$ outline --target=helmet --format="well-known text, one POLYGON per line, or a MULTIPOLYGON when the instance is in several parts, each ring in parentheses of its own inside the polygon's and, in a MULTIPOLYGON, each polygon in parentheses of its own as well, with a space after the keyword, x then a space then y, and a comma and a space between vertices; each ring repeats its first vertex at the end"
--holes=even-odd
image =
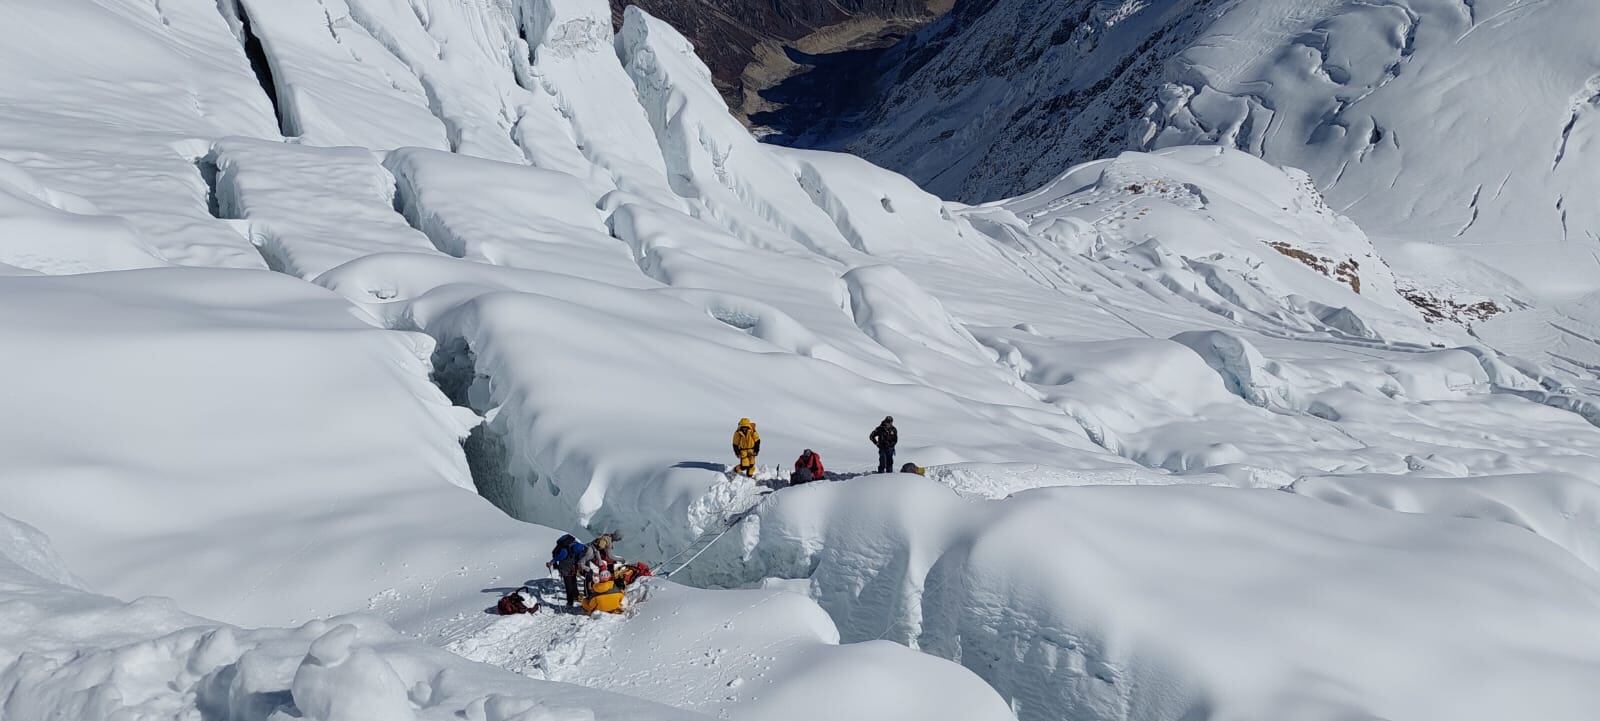
POLYGON ((741 418, 737 425, 740 427, 749 427, 753 426, 752 421, 748 418, 741 418))
POLYGON ((886 416, 883 421, 885 423, 891 424, 895 421, 894 420, 892 416, 886 416))
POLYGON ((601 535, 594 541, 594 545, 601 550, 608 550, 611 546, 612 540, 609 535, 601 535))

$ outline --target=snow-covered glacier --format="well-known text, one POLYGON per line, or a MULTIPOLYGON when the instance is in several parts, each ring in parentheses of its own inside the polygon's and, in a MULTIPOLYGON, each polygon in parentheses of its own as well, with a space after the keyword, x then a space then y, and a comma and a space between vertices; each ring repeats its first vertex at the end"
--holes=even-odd
POLYGON ((852 116, 812 130, 803 144, 844 148, 904 173, 943 197, 988 201, 1030 192, 1072 165, 1121 152, 1203 143, 1236 147, 1275 163, 1307 170, 1332 205, 1384 241, 1384 251, 1418 289, 1446 297, 1495 301, 1510 309, 1533 298, 1571 301, 1595 291, 1600 217, 1590 199, 1600 182, 1592 155, 1600 125, 1600 57, 1589 38, 1600 14, 1595 3, 1528 0, 1269 0, 1153 2, 1142 0, 1004 0, 961 3, 945 18, 902 42, 873 68, 875 95, 852 116))
POLYGON ((1594 543, 1600 432, 1592 373, 1556 357, 1524 323, 1466 329, 1427 321, 1375 237, 1328 202, 1313 175, 1225 147, 1184 145, 1112 155, 1056 173, 1014 198, 974 206, 944 201, 857 157, 762 145, 730 115, 693 47, 671 27, 633 8, 616 31, 601 0, 15 0, 0 8, 0 330, 3 334, 0 441, 0 718, 251 719, 921 719, 1588 718, 1600 700, 1600 580, 1594 543), (625 557, 669 561, 750 508, 753 512, 674 577, 644 582, 621 617, 488 614, 497 596, 525 584, 549 592, 541 562, 557 535, 622 530, 625 557), (729 476, 728 436, 739 417, 755 418, 764 437, 760 481, 729 476), (927 473, 878 475, 867 432, 886 414, 901 425, 900 457, 927 473), (768 493, 803 447, 821 451, 836 480, 768 493))

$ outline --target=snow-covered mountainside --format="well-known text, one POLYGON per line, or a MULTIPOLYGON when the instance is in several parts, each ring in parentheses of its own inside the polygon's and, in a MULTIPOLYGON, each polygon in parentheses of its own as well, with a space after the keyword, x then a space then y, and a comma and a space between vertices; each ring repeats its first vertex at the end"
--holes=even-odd
POLYGON ((782 2, 750 2, 746 0, 610 0, 614 20, 619 26, 626 7, 633 5, 673 25, 697 46, 697 53, 712 71, 715 85, 734 111, 741 114, 762 104, 758 93, 796 68, 786 52, 792 47, 812 54, 850 46, 855 40, 874 39, 886 31, 906 33, 930 22, 949 5, 950 0, 786 0, 782 2))
POLYGON ((1459 300, 1572 299, 1600 289, 1600 215, 1591 199, 1600 187, 1593 150, 1600 140, 1600 55, 1590 37, 1600 22, 1600 4, 1527 0, 1191 0, 1153 3, 1142 0, 972 0, 902 44, 879 67, 881 95, 853 120, 822 129, 802 143, 846 149, 906 174, 939 195, 976 202, 1030 192, 1072 165, 1119 152, 1195 143, 1221 143, 1310 173, 1332 205, 1387 241, 1385 252, 1419 288, 1459 300))
POLYGON ((677 30, 633 8, 615 33, 603 0, 13 0, 0 11, 0 279, 1 385, 0 718, 481 721, 716 718, 994 721, 1327 718, 1587 721, 1600 701, 1599 503, 1600 384, 1546 328, 1588 337, 1581 303, 1502 316, 1468 333, 1424 318, 1368 233, 1325 201, 1310 175, 1215 145, 1123 153, 1075 166, 1015 198, 974 206, 946 202, 855 156, 764 146, 729 113, 707 67, 677 30), (632 588, 628 613, 595 619, 546 609, 504 619, 485 610, 520 585, 559 606, 542 564, 556 536, 622 530, 621 555, 683 568, 632 588), (746 416, 764 435, 758 480, 729 474, 731 431, 746 416), (891 413, 899 425, 899 458, 927 472, 879 475, 867 432, 891 413), (822 452, 833 479, 772 491, 802 448, 822 452))

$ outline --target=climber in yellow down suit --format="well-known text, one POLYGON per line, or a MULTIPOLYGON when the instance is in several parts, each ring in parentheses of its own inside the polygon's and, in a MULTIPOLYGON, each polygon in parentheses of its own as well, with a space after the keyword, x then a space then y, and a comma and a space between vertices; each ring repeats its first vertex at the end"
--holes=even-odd
POLYGON ((738 459, 737 472, 752 478, 755 474, 756 468, 756 458, 760 450, 761 439, 754 423, 748 418, 743 418, 739 422, 732 438, 733 449, 738 459))

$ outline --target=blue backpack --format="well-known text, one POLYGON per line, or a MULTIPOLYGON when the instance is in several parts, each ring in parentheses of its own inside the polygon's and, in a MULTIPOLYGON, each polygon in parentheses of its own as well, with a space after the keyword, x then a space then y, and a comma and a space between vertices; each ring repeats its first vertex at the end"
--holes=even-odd
POLYGON ((558 566, 575 565, 587 551, 586 546, 571 535, 567 534, 562 536, 557 542, 552 552, 551 561, 553 565, 558 566))

